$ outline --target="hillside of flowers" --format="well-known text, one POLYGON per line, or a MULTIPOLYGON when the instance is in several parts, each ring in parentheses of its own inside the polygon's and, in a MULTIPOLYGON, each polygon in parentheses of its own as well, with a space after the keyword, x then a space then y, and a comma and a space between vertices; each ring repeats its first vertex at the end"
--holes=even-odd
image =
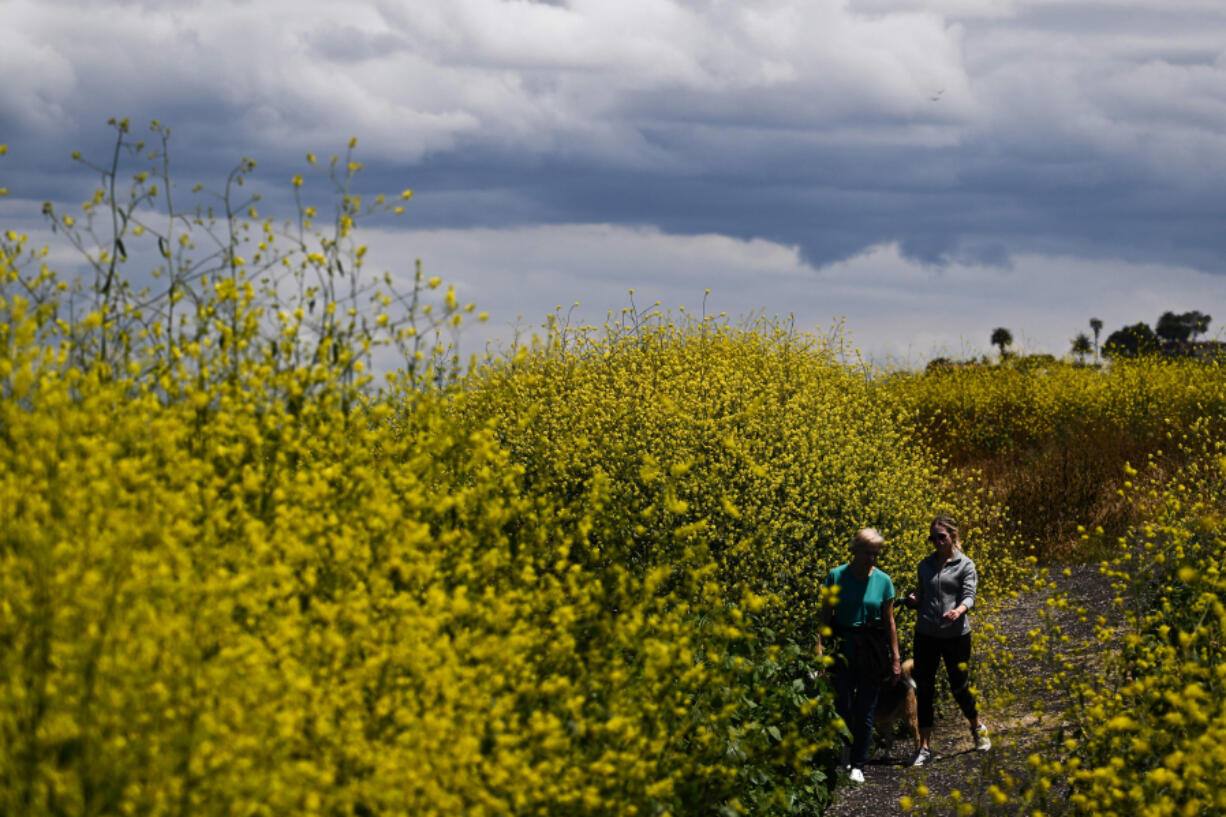
MULTIPOLYGON (((905 811, 918 814, 1011 815, 1203 815, 1226 811, 1224 773, 1226 646, 1226 526, 1226 369, 1213 362, 1145 358, 1114 362, 1109 369, 1056 364, 948 370, 885 379, 881 388, 916 418, 921 435, 961 471, 983 474, 993 493, 1013 503, 1001 511, 1023 528, 1032 558, 1054 563, 1089 560, 1109 588, 1105 607, 1091 608, 1065 592, 1053 592, 1042 605, 1027 648, 1006 656, 993 644, 995 660, 1007 665, 1036 664, 1037 687, 1013 690, 1024 707, 1030 700, 1035 721, 1057 724, 1018 763, 966 784, 959 799, 937 797, 921 784, 901 801, 905 811)), ((1058 586, 1039 575, 1023 588, 1036 594, 1058 586)))
MULTIPOLYGON (((83 275, 50 269, 46 249, 9 230, 0 243, 0 691, 0 814, 374 815, 469 814, 818 814, 830 798, 839 724, 813 647, 818 584, 860 526, 878 526, 892 543, 885 565, 901 572, 922 552, 926 521, 935 508, 990 519, 981 495, 937 477, 937 464, 825 341, 767 322, 740 324, 636 313, 584 333, 552 328, 502 357, 462 367, 452 342, 479 313, 419 266, 408 274, 372 273, 358 224, 404 213, 413 193, 362 199, 354 151, 308 163, 329 190, 329 208, 305 202, 301 175, 290 180, 290 218, 269 218, 241 183, 257 169, 248 158, 191 210, 170 197, 169 129, 154 122, 147 143, 117 120, 115 160, 94 167, 103 183, 74 213, 43 207, 55 232, 81 252, 83 275), (127 192, 112 193, 128 162, 145 163, 127 192)), ((1016 566, 985 528, 968 542, 985 561, 988 596, 1016 566)))
POLYGON ((882 395, 896 402, 923 441, 957 471, 976 475, 1006 509, 1020 535, 1041 562, 1077 560, 1111 554, 1111 542, 1148 517, 1148 505, 1123 500, 1128 468, 1154 460, 1157 471, 1169 475, 1196 459, 1179 445, 1185 431, 1197 425, 1207 427, 1206 433, 1226 434, 1226 369, 1219 362, 1157 357, 1120 358, 1107 367, 1085 366, 1045 359, 1034 365, 1024 359, 1005 365, 933 369, 923 375, 900 374, 882 379, 882 395), (1101 529, 1098 539, 1082 540, 1081 531, 1101 529), (1094 550, 1102 542, 1109 543, 1104 554, 1094 550))
POLYGON ((1049 792, 1052 780, 1065 785, 1073 813, 1115 815, 1176 815, 1220 813, 1226 806, 1226 751, 1226 712, 1221 703, 1226 681, 1226 583, 1223 579, 1226 555, 1226 458, 1221 436, 1206 433, 1209 423, 1196 423, 1181 442, 1192 463, 1172 478, 1157 481, 1142 472, 1131 475, 1126 501, 1144 506, 1146 521, 1115 542, 1114 557, 1100 564, 1103 574, 1111 580, 1122 621, 1116 625, 1100 614, 1095 635, 1107 658, 1091 672, 1072 656, 1058 624, 1051 623, 1036 635, 1036 646, 1047 651, 1054 665, 1070 685, 1070 743, 1066 757, 1031 757, 1032 774, 1019 784, 1018 802, 1038 804, 1056 814, 1049 792))

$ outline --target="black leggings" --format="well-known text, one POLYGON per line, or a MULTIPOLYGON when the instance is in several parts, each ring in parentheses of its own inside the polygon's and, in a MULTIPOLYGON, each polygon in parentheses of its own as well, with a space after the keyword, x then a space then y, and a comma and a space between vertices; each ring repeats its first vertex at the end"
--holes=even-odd
POLYGON ((934 720, 933 702, 936 674, 939 661, 944 660, 950 687, 961 710, 968 720, 974 720, 977 716, 976 702, 969 688, 969 666, 971 651, 971 637, 969 633, 958 637, 940 638, 924 635, 917 632, 914 639, 914 662, 912 677, 916 684, 919 729, 930 729, 934 720))

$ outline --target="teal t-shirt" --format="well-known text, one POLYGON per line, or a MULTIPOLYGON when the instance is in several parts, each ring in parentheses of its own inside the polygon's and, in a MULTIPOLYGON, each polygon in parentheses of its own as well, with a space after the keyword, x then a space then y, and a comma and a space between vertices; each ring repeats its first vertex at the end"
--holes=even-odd
POLYGON ((895 590, 891 579, 885 572, 875 567, 866 580, 859 580, 850 569, 850 564, 844 564, 829 571, 824 581, 825 586, 839 585, 838 602, 833 611, 834 619, 840 627, 849 628, 882 618, 882 607, 894 598, 895 590))

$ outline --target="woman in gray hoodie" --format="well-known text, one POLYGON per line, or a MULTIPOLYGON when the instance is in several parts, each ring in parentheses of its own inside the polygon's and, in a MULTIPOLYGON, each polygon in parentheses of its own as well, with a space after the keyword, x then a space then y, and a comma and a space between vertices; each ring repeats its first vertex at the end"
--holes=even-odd
POLYGON ((938 664, 943 660, 953 695, 970 726, 977 750, 986 751, 991 745, 987 728, 979 721, 975 699, 969 687, 969 666, 971 654, 971 628, 967 613, 976 601, 977 573, 973 561, 961 551, 957 525, 949 516, 938 516, 931 522, 929 540, 934 547, 934 552, 921 561, 917 569, 917 589, 908 594, 903 603, 918 611, 915 629, 913 679, 916 685, 920 746, 911 765, 923 766, 932 758, 930 740, 934 718, 933 705, 935 681, 938 664))

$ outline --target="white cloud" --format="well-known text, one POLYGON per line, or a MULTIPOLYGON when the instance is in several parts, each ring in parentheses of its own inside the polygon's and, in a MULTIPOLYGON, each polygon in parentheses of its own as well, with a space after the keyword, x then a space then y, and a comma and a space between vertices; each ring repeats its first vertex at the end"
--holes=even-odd
POLYGON ((0 56, 5 79, 0 95, 10 116, 39 131, 65 127, 74 117, 198 109, 202 117, 237 119, 239 139, 302 151, 360 134, 366 147, 391 160, 414 161, 435 152, 485 145, 523 156, 561 156, 638 168, 695 170, 686 151, 655 146, 644 132, 676 126, 734 128, 735 138, 698 141, 727 146, 706 161, 753 151, 755 128, 805 131, 817 146, 938 146, 978 140, 1035 147, 1053 140, 1130 157, 1184 151, 1195 158, 1178 161, 1182 173, 1206 161, 1222 167, 1225 20, 1218 2, 1109 0, 1075 5, 1049 0, 769 0, 747 4, 649 0, 575 0, 564 5, 496 0, 358 0, 340 5, 322 0, 220 0, 214 4, 1 0, 9 44, 0 56), (1175 64, 1189 53, 1209 64, 1175 64))
POLYGON ((426 271, 456 285, 459 295, 492 315, 488 326, 466 330, 470 348, 493 338, 509 339, 509 325, 537 326, 560 305, 565 313, 578 300, 573 322, 600 325, 608 313, 629 305, 629 288, 639 308, 659 300, 664 310, 700 310, 708 287, 706 314, 725 312, 734 317, 754 312, 794 316, 798 327, 821 332, 842 318, 867 357, 875 361, 902 360, 918 366, 935 355, 962 357, 992 353, 988 339, 995 326, 1008 326, 1022 351, 1066 354, 1073 336, 1087 330, 1090 317, 1102 318, 1106 333, 1137 320, 1153 324, 1161 312, 1197 309, 1212 314, 1226 299, 1226 278, 1179 267, 1039 255, 1018 256, 1010 268, 955 263, 939 268, 904 259, 896 245, 883 245, 819 270, 803 262, 796 248, 761 240, 745 241, 718 235, 685 236, 607 225, 561 225, 499 230, 365 231, 375 259, 402 258, 397 274, 408 274, 410 258, 422 258, 426 271))
POLYGON ((68 104, 77 78, 72 60, 49 43, 21 37, 12 37, 0 51, 0 77, 8 78, 0 84, 0 108, 35 128, 42 130, 50 130, 68 123, 72 112, 68 104))
POLYGON ((705 289, 713 289, 708 311, 738 314, 756 307, 743 296, 752 291, 801 291, 812 279, 812 269, 800 259, 799 249, 762 240, 741 240, 719 235, 675 236, 650 228, 633 228, 604 224, 580 224, 504 229, 438 230, 363 230, 373 258, 402 260, 391 271, 406 281, 411 273, 410 259, 421 258, 427 275, 437 275, 456 285, 458 294, 492 314, 490 335, 506 336, 504 327, 521 317, 527 325, 539 324, 554 308, 580 302, 577 319, 595 325, 603 322, 607 312, 629 305, 631 288, 640 307, 660 302, 663 309, 700 309, 705 289))
POLYGON ((410 5, 387 2, 330 3, 314 0, 154 5, 10 0, 1 3, 11 44, 4 64, 9 91, 14 116, 40 130, 98 105, 182 105, 191 93, 206 110, 219 103, 240 111, 272 109, 283 115, 247 115, 250 136, 264 143, 302 143, 342 124, 391 156, 410 159, 469 140, 534 153, 562 150, 638 166, 660 160, 639 141, 640 120, 683 115, 731 120, 743 117, 749 104, 755 117, 807 127, 851 115, 924 115, 926 95, 939 88, 966 89, 957 34, 933 14, 912 13, 862 18, 835 0, 689 6, 668 0, 578 1, 565 6, 495 0, 421 0, 410 5))

